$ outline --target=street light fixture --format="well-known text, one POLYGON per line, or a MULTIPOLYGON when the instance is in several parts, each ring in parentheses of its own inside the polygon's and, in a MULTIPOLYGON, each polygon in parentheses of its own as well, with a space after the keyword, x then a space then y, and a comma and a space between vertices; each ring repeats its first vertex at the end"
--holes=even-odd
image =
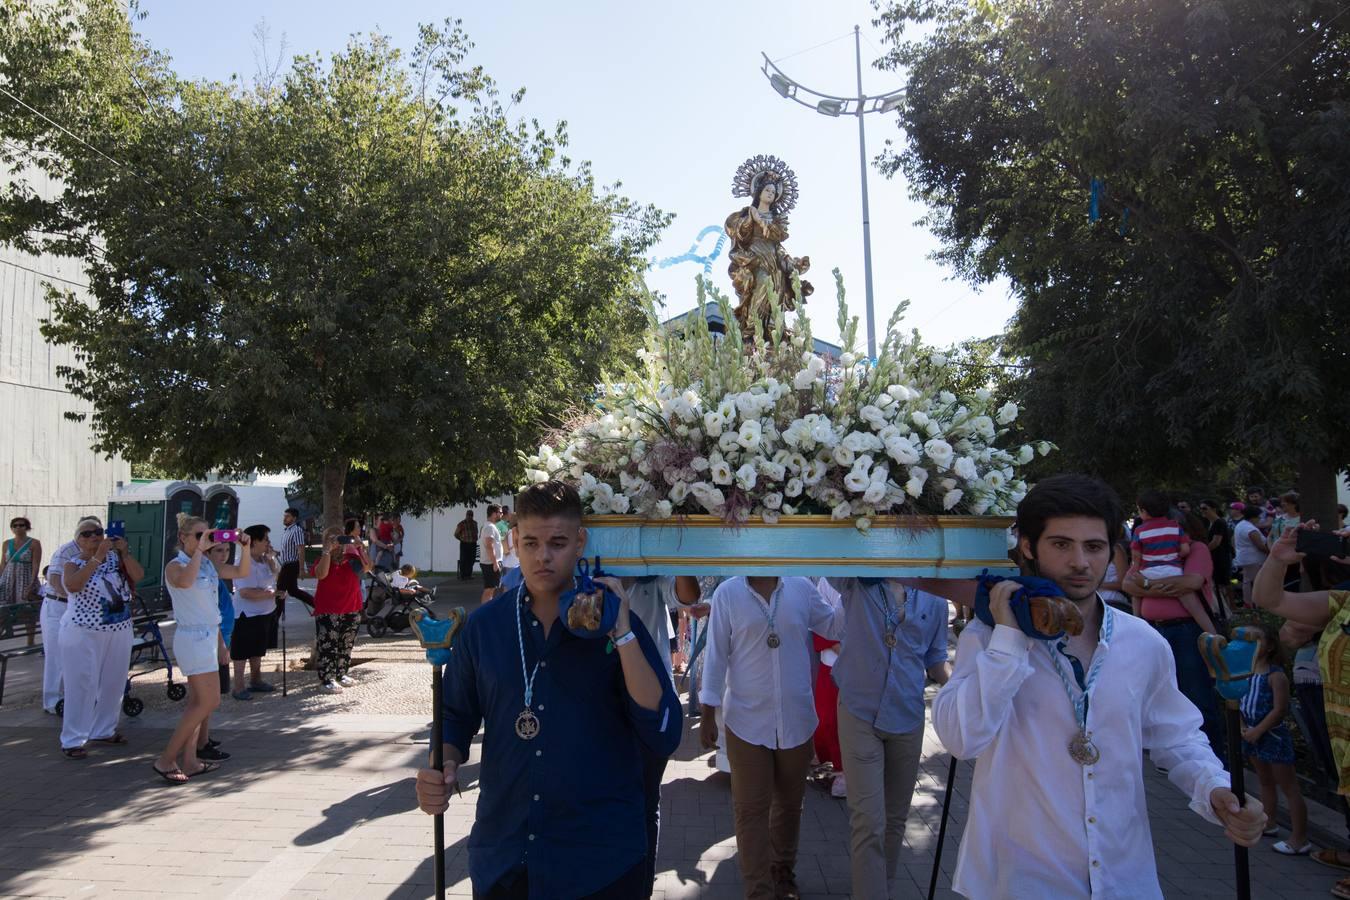
POLYGON ((864 115, 868 113, 889 113, 898 109, 904 100, 904 88, 873 97, 863 94, 861 72, 860 27, 854 26, 857 85, 857 96, 843 97, 821 93, 798 83, 785 73, 764 54, 762 71, 778 94, 829 117, 858 116, 859 135, 865 275, 867 337, 869 358, 876 359, 876 347, 873 284, 870 241, 870 227, 865 140, 864 115))

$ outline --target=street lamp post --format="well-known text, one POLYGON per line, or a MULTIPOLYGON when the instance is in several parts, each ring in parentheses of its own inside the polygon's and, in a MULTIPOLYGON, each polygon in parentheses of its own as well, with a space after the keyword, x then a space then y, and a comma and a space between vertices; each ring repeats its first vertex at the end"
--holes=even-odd
POLYGON ((854 26, 857 87, 857 96, 845 97, 821 93, 799 83, 787 75, 764 54, 762 70, 775 90, 782 96, 830 117, 855 114, 858 119, 862 208, 863 241, 865 273, 867 342, 869 358, 875 359, 877 354, 875 332, 874 299, 870 239, 870 224, 864 115, 873 112, 890 113, 903 102, 904 90, 900 89, 870 98, 863 93, 861 71, 860 27, 854 26))

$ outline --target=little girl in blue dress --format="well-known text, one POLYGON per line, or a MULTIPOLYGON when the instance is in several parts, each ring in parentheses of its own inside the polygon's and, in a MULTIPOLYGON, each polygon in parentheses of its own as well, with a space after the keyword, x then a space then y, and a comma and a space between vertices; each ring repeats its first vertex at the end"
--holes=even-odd
MULTIPOLYGON (((1273 847, 1276 852, 1286 855, 1307 855, 1313 848, 1307 840, 1307 810, 1298 785, 1294 765, 1295 759, 1292 735, 1285 720, 1290 708, 1290 682, 1283 668, 1277 630, 1264 624, 1261 628, 1264 637, 1247 693, 1241 702, 1243 753, 1256 772, 1260 783, 1261 801, 1272 823, 1279 793, 1283 793, 1289 808, 1292 828, 1289 840, 1277 842, 1273 847)), ((1265 834, 1274 836, 1278 829, 1272 824, 1265 834)))

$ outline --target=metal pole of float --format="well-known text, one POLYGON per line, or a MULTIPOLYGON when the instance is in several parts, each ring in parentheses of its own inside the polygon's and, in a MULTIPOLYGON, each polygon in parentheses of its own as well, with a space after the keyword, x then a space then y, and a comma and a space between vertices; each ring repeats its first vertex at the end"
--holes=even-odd
POLYGON ((870 238, 870 223, 864 114, 866 97, 863 92, 861 68, 860 29, 856 24, 854 29, 858 103, 857 112, 859 135, 863 240, 865 283, 865 303, 868 355, 869 359, 875 360, 877 356, 875 329, 873 278, 870 238))

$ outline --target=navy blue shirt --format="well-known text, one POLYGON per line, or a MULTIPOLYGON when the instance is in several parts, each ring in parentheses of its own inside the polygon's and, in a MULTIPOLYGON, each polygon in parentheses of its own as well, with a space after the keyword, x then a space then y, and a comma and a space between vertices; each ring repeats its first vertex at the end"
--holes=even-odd
POLYGON ((501 596, 472 612, 457 639, 444 675, 443 737, 467 760, 474 735, 484 725, 476 819, 468 842, 469 872, 475 891, 486 892, 521 864, 527 869, 531 898, 573 898, 593 893, 617 880, 646 856, 642 747, 664 758, 676 751, 682 736, 682 710, 654 643, 636 615, 629 618, 640 647, 664 691, 657 711, 642 709, 628 694, 617 650, 607 652, 608 640, 576 638, 557 620, 546 638, 522 588, 501 596), (525 680, 517 631, 516 608, 520 609, 527 672, 540 662, 533 686, 532 709, 539 721, 539 734, 530 741, 519 738, 514 723, 524 708, 525 680))

